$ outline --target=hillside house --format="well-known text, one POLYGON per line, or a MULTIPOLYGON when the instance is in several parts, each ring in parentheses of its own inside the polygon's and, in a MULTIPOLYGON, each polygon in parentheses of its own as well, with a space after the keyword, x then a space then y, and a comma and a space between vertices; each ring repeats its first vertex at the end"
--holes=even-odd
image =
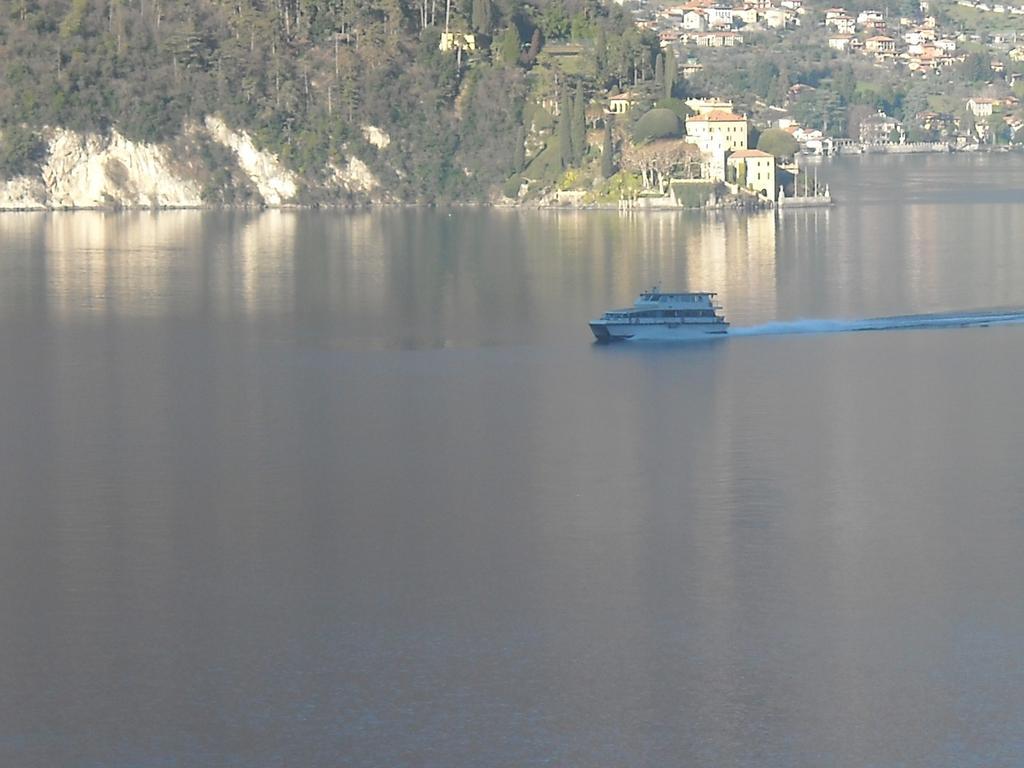
POLYGON ((709 24, 707 14, 700 10, 692 9, 684 13, 682 19, 682 24, 684 29, 690 31, 703 32, 708 30, 709 24))
POLYGON ((771 29, 785 29, 796 25, 796 15, 794 11, 783 8, 771 8, 764 11, 763 17, 764 25, 771 29))
POLYGON ((706 115, 712 112, 718 111, 723 112, 732 112, 734 106, 732 100, 726 100, 710 98, 689 98, 684 103, 697 115, 706 115))
POLYGON ((733 16, 733 9, 728 7, 722 7, 714 6, 706 10, 709 26, 713 28, 728 28, 732 26, 733 16))
POLYGON ((866 146, 892 143, 901 143, 906 139, 902 124, 898 120, 879 111, 877 114, 864 118, 861 122, 859 132, 860 142, 866 146))
POLYGON ((851 50, 852 43, 855 38, 853 35, 847 34, 831 34, 828 39, 828 46, 830 49, 842 52, 847 52, 851 50))
POLYGON ((825 22, 826 26, 838 33, 843 34, 854 34, 856 30, 856 20, 843 9, 831 9, 826 12, 826 17, 825 22))
POLYGON ((755 25, 758 21, 758 11, 753 5, 749 5, 732 10, 732 19, 734 24, 740 22, 745 25, 755 25))
POLYGON ((747 148, 749 124, 746 118, 731 112, 714 110, 706 114, 693 115, 686 118, 686 134, 703 151, 711 151, 721 149, 727 151, 735 151, 747 148))
POLYGON ((685 79, 693 77, 703 71, 703 64, 695 59, 689 59, 679 65, 679 71, 685 79))
POLYGON ((629 93, 618 93, 609 96, 607 110, 610 114, 627 114, 636 101, 633 95, 629 93))
POLYGON ((874 28, 879 26, 884 27, 886 22, 884 15, 881 11, 875 10, 864 10, 859 13, 856 20, 857 24, 866 28, 874 28))
POLYGON ((882 35, 870 37, 865 40, 865 51, 875 54, 882 57, 895 55, 896 47, 896 42, 893 38, 882 35))
POLYGON ((967 110, 976 118, 983 118, 990 117, 1000 104, 998 100, 992 98, 978 97, 973 97, 967 101, 967 110))
POLYGON ((734 152, 728 156, 727 165, 735 174, 736 182, 774 201, 777 195, 776 176, 776 158, 769 153, 754 149, 745 149, 734 152))
POLYGON ((439 50, 445 52, 455 51, 459 50, 472 51, 477 50, 477 46, 476 35, 470 33, 450 32, 442 32, 439 43, 439 50))
POLYGON ((714 31, 699 33, 693 36, 694 41, 697 46, 711 48, 728 47, 743 46, 743 38, 742 34, 736 32, 714 31))

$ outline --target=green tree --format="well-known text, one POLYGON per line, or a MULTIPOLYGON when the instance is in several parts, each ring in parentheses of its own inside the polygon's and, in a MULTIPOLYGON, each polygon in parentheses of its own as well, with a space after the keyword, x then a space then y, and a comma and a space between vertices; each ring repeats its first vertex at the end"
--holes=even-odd
POLYGON ((655 104, 656 108, 668 109, 674 112, 685 125, 686 118, 692 115, 693 111, 683 100, 676 98, 664 98, 658 100, 655 104))
POLYGON ((856 78, 852 66, 847 63, 834 70, 832 81, 832 88, 840 97, 846 103, 850 103, 853 99, 856 92, 856 78))
POLYGON ((516 26, 512 24, 503 32, 498 42, 499 59, 503 63, 510 66, 518 63, 521 53, 521 42, 518 30, 516 26))
POLYGON ((31 130, 23 126, 14 124, 4 127, 0 140, 0 177, 9 178, 15 176, 30 174, 38 170, 39 164, 45 154, 45 146, 39 136, 31 130))
POLYGON ((654 81, 656 90, 664 90, 665 74, 665 63, 663 54, 659 52, 657 55, 655 62, 655 76, 654 81))
POLYGON ((485 34, 489 34, 493 27, 493 18, 491 0, 473 0, 471 8, 472 10, 472 24, 474 29, 478 32, 485 34))
POLYGON ((560 102, 560 109, 557 130, 557 142, 559 155, 563 169, 571 166, 573 158, 572 143, 572 107, 567 84, 563 84, 560 102))
POLYGON ((962 78, 968 82, 974 83, 987 82, 992 79, 991 58, 987 54, 979 52, 975 52, 967 54, 959 69, 959 73, 962 78))
POLYGON ((539 26, 545 38, 550 39, 564 39, 569 35, 571 28, 571 22, 563 0, 550 0, 542 9, 537 20, 539 26))
POLYGON ((534 28, 532 34, 529 48, 525 58, 527 64, 532 64, 540 52, 542 47, 542 36, 539 28, 534 28))
POLYGON ((639 144, 661 138, 677 138, 683 135, 682 122, 674 112, 668 109, 660 108, 655 108, 644 114, 637 122, 633 129, 633 136, 634 142, 639 144))
POLYGON ((89 0, 72 0, 71 7, 60 23, 59 30, 60 36, 67 38, 78 34, 81 30, 86 15, 88 11, 89 0))
POLYGON ((664 95, 666 99, 672 99, 674 92, 677 73, 677 63, 673 49, 670 45, 665 51, 664 78, 664 95))
POLYGON ((577 81, 572 109, 571 135, 573 164, 578 166, 582 161, 586 151, 586 102, 584 94, 582 81, 577 81))
POLYGON ((455 163, 457 167, 471 169, 473 175, 460 183, 481 194, 485 194, 490 186, 522 170, 524 163, 523 109, 527 89, 524 73, 518 68, 498 66, 478 69, 473 75, 464 95, 465 109, 459 125, 455 163))
POLYGON ((1003 118, 1003 114, 995 113, 987 118, 986 123, 987 131, 993 145, 1006 144, 1010 142, 1011 132, 1003 118))
POLYGON ((778 158, 791 157, 799 150, 799 145, 795 138, 786 131, 776 128, 771 128, 762 132, 757 143, 757 149, 773 155, 778 158))
POLYGON ((612 176, 614 172, 613 147, 611 123, 606 120, 602 145, 601 172, 602 177, 606 179, 612 176))

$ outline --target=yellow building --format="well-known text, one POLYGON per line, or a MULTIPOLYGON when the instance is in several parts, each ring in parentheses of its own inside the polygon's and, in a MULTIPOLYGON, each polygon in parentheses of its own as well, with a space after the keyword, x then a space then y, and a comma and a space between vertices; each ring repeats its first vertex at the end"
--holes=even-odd
POLYGON ((896 41, 892 38, 884 35, 881 35, 868 38, 865 42, 865 51, 880 55, 891 54, 895 54, 896 41))
POLYGON ((748 122, 745 117, 726 111, 714 110, 705 114, 692 115, 686 119, 686 132, 689 138, 705 152, 720 149, 731 151, 747 149, 748 131, 748 122))
POLYGON ((634 103, 634 97, 629 93, 622 93, 609 96, 607 111, 613 114, 626 114, 632 107, 634 103))
POLYGON ((731 112, 733 108, 733 102, 729 100, 710 98, 691 98, 684 101, 685 103, 695 114, 701 115, 705 115, 715 111, 731 112))
POLYGON ((455 32, 442 32, 439 44, 439 50, 446 52, 460 49, 462 50, 475 51, 477 48, 475 34, 455 32))
POLYGON ((776 197, 776 159, 772 154, 755 149, 742 149, 731 154, 727 161, 728 166, 735 169, 737 174, 737 183, 764 195, 774 201, 776 197))

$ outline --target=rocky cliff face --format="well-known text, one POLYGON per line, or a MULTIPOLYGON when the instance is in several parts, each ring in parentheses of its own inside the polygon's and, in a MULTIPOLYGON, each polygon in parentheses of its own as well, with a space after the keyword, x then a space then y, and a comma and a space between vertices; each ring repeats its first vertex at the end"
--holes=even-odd
MULTIPOLYGON (((246 133, 231 130, 220 118, 208 117, 202 125, 189 126, 174 146, 134 142, 114 131, 106 137, 60 129, 46 129, 47 150, 38 175, 0 179, 0 210, 33 210, 119 207, 128 208, 199 208, 216 199, 204 181, 211 178, 210 157, 200 151, 205 142, 221 146, 235 167, 229 170, 253 191, 253 201, 274 207, 299 203, 299 179, 272 154, 258 149, 246 133)), ((366 200, 379 190, 379 182, 367 166, 353 156, 343 167, 335 168, 328 184, 341 200, 351 194, 366 200)))
POLYGON ((205 126, 214 140, 232 152, 238 165, 254 184, 266 205, 277 206, 294 201, 298 190, 295 175, 282 167, 275 156, 259 150, 245 132, 238 133, 231 131, 221 119, 212 116, 205 119, 205 126))

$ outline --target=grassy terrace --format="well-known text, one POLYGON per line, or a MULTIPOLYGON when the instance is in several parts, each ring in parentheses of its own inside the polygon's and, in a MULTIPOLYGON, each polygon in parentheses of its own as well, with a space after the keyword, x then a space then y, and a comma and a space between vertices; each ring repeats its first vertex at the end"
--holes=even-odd
POLYGON ((961 6, 954 3, 947 3, 942 6, 945 13, 954 24, 960 26, 964 32, 970 33, 987 34, 995 32, 1011 32, 1024 33, 1024 15, 1012 15, 1008 13, 998 13, 961 6))

